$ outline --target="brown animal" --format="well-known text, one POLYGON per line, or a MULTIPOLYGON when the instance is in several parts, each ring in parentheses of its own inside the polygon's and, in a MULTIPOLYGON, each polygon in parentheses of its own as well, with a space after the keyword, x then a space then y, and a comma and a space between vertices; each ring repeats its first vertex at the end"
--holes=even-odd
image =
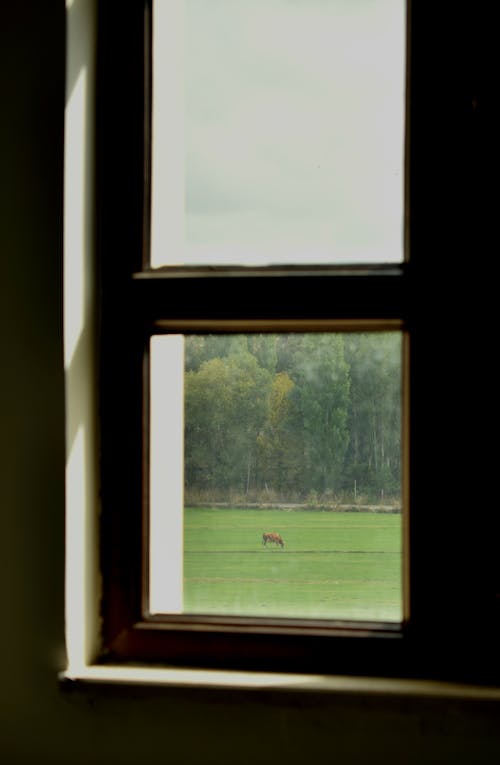
POLYGON ((285 544, 282 538, 278 533, 272 532, 267 532, 269 533, 264 533, 262 538, 264 546, 267 546, 267 542, 270 542, 279 545, 283 548, 285 544))

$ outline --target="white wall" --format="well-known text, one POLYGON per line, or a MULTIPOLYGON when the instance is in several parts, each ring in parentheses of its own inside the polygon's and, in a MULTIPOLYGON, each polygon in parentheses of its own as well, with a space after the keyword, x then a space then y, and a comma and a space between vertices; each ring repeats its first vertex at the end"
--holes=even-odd
POLYGON ((64 1, 33 1, 5 4, 0 12, 0 68, 2 108, 0 123, 1 170, 0 177, 0 346, 2 357, 0 377, 0 540, 2 624, 0 628, 0 762, 9 765, 20 763, 142 764, 157 762, 184 763, 328 762, 345 763, 490 763, 500 761, 499 704, 491 702, 334 694, 329 696, 281 695, 275 692, 196 692, 185 690, 96 689, 83 693, 61 689, 56 675, 65 665, 64 630, 64 486, 65 446, 62 310, 64 63, 64 1))

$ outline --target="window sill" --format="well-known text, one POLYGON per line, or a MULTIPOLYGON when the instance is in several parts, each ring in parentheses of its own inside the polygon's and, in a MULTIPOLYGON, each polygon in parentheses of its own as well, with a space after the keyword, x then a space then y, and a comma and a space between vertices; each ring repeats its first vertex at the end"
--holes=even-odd
POLYGON ((356 696, 407 697, 500 702, 500 687, 428 680, 290 674, 278 673, 226 671, 182 668, 155 668, 111 666, 88 666, 76 672, 68 670, 60 674, 60 683, 69 690, 94 686, 165 687, 171 689, 180 689, 276 692, 291 694, 322 694, 356 696))

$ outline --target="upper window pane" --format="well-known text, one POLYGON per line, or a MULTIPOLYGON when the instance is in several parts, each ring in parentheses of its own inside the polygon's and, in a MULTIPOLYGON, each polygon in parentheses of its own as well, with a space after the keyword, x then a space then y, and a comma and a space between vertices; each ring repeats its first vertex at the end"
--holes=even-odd
POLYGON ((246 265, 399 262, 403 259, 403 177, 405 90, 405 0, 156 0, 154 5, 153 74, 152 266, 209 264, 246 265))

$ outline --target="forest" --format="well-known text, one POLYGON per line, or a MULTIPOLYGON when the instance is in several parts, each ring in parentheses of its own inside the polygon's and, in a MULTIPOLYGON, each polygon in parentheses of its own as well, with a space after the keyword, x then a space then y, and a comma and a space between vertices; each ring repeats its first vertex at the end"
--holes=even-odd
POLYGON ((401 344, 400 332, 349 332, 341 333, 187 335, 185 345, 185 501, 187 505, 203 502, 293 502, 314 505, 341 502, 399 503, 401 490, 401 344))

